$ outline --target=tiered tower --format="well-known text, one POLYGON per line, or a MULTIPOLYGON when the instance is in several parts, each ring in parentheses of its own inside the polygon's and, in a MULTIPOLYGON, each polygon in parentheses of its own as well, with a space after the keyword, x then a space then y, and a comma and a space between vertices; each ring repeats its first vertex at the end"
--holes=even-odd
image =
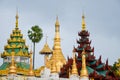
MULTIPOLYGON (((88 72, 89 78, 93 79, 94 78, 95 80, 108 79, 110 80, 111 78, 112 80, 116 79, 114 75, 113 74, 112 72, 111 74, 111 69, 109 65, 108 66, 108 61, 107 59, 106 63, 107 64, 103 63, 102 64, 101 57, 100 55, 99 59, 95 59, 94 52, 94 48, 95 47, 91 48, 91 40, 90 42, 89 37, 90 33, 86 30, 85 17, 83 14, 82 19, 82 29, 78 34, 78 36, 80 36, 79 40, 77 40, 78 46, 79 47, 75 48, 74 49, 76 53, 77 51, 76 60, 77 65, 78 73, 80 76, 81 77, 84 71, 80 71, 82 70, 82 63, 83 65, 82 58, 82 54, 83 50, 85 50, 86 62, 86 67, 88 72)), ((67 61, 65 66, 64 64, 62 69, 61 67, 60 77, 68 78, 69 76, 69 70, 72 70, 72 66, 71 68, 73 61, 73 59, 68 57, 68 61, 67 61)))
MULTIPOLYGON (((2 57, 4 62, 3 63, 0 67, 0 72, 1 76, 5 76, 6 74, 6 76, 12 73, 11 71, 14 71, 10 69, 13 69, 13 62, 15 66, 14 65, 15 69, 14 70, 16 74, 25 75, 27 75, 29 71, 30 66, 29 62, 30 56, 30 54, 28 50, 28 47, 25 43, 25 39, 23 39, 23 34, 21 34, 21 30, 19 30, 18 23, 18 19, 19 17, 17 12, 16 17, 15 29, 11 32, 13 33, 10 35, 10 39, 8 39, 7 43, 9 44, 5 45, 4 50, 4 51, 5 52, 1 53, 1 57, 2 57), (14 63, 12 59, 13 59, 12 56, 13 52, 14 54, 14 63), (10 66, 12 63, 12 67, 10 66)), ((40 73, 35 73, 38 74, 40 73)))
POLYGON ((60 68, 66 63, 66 61, 63 55, 61 47, 61 43, 59 42, 61 42, 60 35, 60 25, 58 20, 58 16, 56 19, 55 28, 55 36, 54 40, 53 53, 50 59, 47 63, 48 66, 47 67, 51 69, 53 63, 55 62, 56 68, 56 72, 60 72, 60 68))

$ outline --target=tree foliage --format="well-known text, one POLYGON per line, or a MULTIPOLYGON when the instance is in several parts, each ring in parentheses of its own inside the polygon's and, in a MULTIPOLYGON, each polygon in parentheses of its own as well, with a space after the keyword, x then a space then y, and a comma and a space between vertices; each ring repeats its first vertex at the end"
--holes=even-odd
POLYGON ((113 64, 113 69, 112 67, 114 74, 115 72, 116 76, 120 77, 120 59, 118 59, 118 61, 113 64))
POLYGON ((33 42, 33 70, 34 68, 34 67, 35 63, 34 65, 35 59, 35 43, 36 43, 40 42, 41 38, 42 40, 43 34, 41 27, 40 29, 39 26, 35 25, 36 26, 32 26, 30 31, 29 29, 28 31, 28 35, 29 39, 33 42))
POLYGON ((42 38, 43 37, 42 29, 41 28, 39 28, 39 26, 35 25, 35 26, 32 26, 31 30, 28 30, 28 36, 31 41, 34 43, 38 43, 42 38), (31 31, 32 30, 32 31, 31 31))

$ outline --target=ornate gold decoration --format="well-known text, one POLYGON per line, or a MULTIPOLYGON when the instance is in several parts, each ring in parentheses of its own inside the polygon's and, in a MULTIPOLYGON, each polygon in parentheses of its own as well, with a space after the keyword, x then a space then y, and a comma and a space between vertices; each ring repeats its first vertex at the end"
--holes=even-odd
POLYGON ((0 70, 0 74, 1 76, 4 75, 8 75, 9 70, 0 70))
MULTIPOLYGON (((21 49, 16 55, 15 53, 15 56, 19 56, 30 57, 30 54, 26 53, 28 52, 24 53, 23 53, 21 49)), ((2 55, 1 53, 1 57, 3 58, 7 56, 12 56, 12 54, 7 53, 9 52, 4 51, 2 55)))

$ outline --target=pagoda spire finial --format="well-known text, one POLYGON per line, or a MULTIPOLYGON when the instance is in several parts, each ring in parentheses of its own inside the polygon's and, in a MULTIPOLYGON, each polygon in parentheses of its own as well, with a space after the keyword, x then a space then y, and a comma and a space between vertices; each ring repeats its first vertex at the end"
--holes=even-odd
POLYGON ((82 31, 86 30, 86 26, 84 13, 83 12, 82 19, 82 31))
POLYGON ((80 77, 88 77, 88 72, 86 66, 86 57, 85 56, 86 54, 84 49, 82 52, 82 68, 80 73, 80 77))
POLYGON ((78 75, 78 73, 76 64, 75 57, 75 53, 73 49, 73 61, 72 70, 72 74, 78 75))
POLYGON ((18 17, 19 19, 18 12, 18 8, 16 11, 16 17, 15 15, 16 19, 16 24, 15 25, 17 29, 18 27, 18 17))
POLYGON ((34 76, 33 66, 32 61, 32 49, 30 52, 30 65, 29 72, 29 76, 34 76))
POLYGON ((14 57, 15 53, 13 50, 11 54, 12 54, 12 56, 11 65, 9 69, 9 74, 16 74, 17 73, 15 63, 14 57))
POLYGON ((60 26, 58 18, 58 17, 57 15, 56 20, 55 26, 58 27, 60 26))

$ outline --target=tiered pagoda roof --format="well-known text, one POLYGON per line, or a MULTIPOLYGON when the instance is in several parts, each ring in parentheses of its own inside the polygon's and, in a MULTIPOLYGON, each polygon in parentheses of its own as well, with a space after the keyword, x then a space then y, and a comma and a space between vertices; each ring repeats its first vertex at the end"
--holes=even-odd
POLYGON ((4 51, 1 55, 2 58, 4 58, 8 56, 11 56, 11 53, 13 49, 15 52, 15 56, 19 56, 30 57, 28 50, 28 47, 25 43, 25 39, 23 39, 23 34, 21 34, 21 30, 19 30, 18 23, 18 13, 16 16, 16 26, 14 30, 13 30, 11 35, 10 36, 10 40, 9 38, 7 42, 8 44, 4 46, 4 51))
MULTIPOLYGON (((23 34, 21 34, 21 30, 19 30, 18 23, 18 14, 16 14, 16 24, 14 30, 13 29, 11 36, 10 34, 10 39, 8 39, 7 43, 8 44, 4 46, 4 51, 5 52, 1 53, 1 58, 5 59, 4 60, 3 64, 0 66, 0 76, 6 76, 11 73, 9 73, 9 72, 12 61, 11 62, 12 54, 13 52, 14 54, 14 59, 15 57, 14 61, 14 65, 16 65, 16 74, 24 75, 28 75, 30 66, 29 62, 30 54, 28 50, 28 47, 25 42, 25 39, 23 39, 23 34), (28 62, 20 61, 24 59, 25 59, 27 61, 28 59, 28 62)), ((39 76, 39 70, 36 70, 34 71, 36 76, 39 76)))
MULTIPOLYGON (((106 60, 106 63, 103 63, 101 59, 101 55, 98 60, 97 58, 96 60, 94 53, 94 46, 92 49, 91 44, 91 40, 90 42, 89 37, 90 33, 86 30, 86 25, 84 19, 85 18, 83 14, 82 19, 82 29, 78 34, 79 38, 80 37, 77 41, 78 47, 75 48, 74 46, 74 49, 77 54, 76 57, 76 63, 78 71, 79 76, 80 75, 83 74, 79 72, 81 72, 82 64, 82 54, 83 50, 85 50, 86 56, 86 67, 88 71, 89 77, 89 78, 93 79, 94 77, 94 80, 117 80, 117 79, 111 71, 111 68, 108 64, 108 60, 106 60)), ((68 56, 68 60, 64 66, 63 64, 63 68, 62 66, 60 74, 59 76, 64 78, 68 78, 70 76, 69 72, 71 72, 73 63, 73 58, 69 58, 68 56)))
POLYGON ((47 35, 46 38, 46 43, 45 43, 43 48, 42 49, 39 53, 43 55, 47 55, 52 54, 52 51, 49 46, 47 42, 47 35))

